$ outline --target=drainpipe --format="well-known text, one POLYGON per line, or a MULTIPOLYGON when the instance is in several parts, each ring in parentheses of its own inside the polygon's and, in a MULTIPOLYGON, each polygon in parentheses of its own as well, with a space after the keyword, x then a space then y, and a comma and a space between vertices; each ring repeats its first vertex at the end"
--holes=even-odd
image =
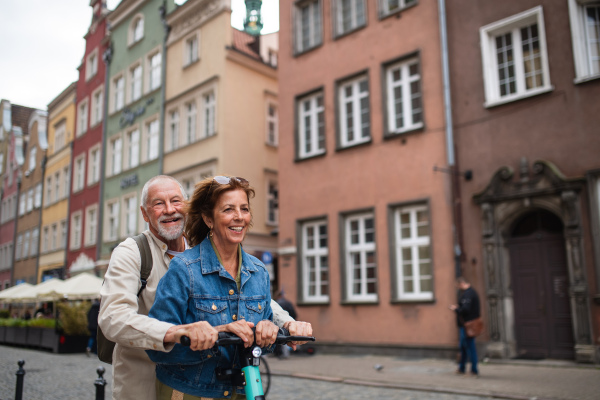
POLYGON ((166 55, 168 38, 171 28, 167 23, 166 19, 167 13, 167 8, 166 1, 163 1, 163 3, 159 8, 159 13, 161 21, 163 25, 164 33, 163 38, 161 58, 161 83, 160 106, 159 129, 159 139, 158 172, 159 176, 163 174, 164 154, 164 132, 165 112, 166 104, 165 106, 166 88, 166 66, 167 60, 166 55))
POLYGON ((455 275, 457 277, 461 275, 461 270, 460 259, 462 254, 459 237, 461 237, 457 228, 458 222, 458 212, 457 207, 461 207, 457 197, 459 195, 458 186, 459 175, 456 170, 455 160, 453 131, 452 110, 450 87, 449 65, 448 56, 448 44, 445 0, 438 0, 439 9, 440 37, 442 54, 443 91, 445 120, 446 124, 445 134, 446 140, 447 159, 450 170, 452 209, 452 223, 454 247, 455 275))
POLYGON ((103 216, 104 204, 103 200, 104 186, 105 162, 106 156, 107 128, 109 96, 109 71, 113 53, 113 49, 112 42, 109 42, 108 46, 103 55, 103 60, 105 64, 105 74, 103 114, 102 141, 102 152, 100 162, 99 202, 98 213, 97 235, 96 248, 96 263, 100 260, 103 230, 103 216))

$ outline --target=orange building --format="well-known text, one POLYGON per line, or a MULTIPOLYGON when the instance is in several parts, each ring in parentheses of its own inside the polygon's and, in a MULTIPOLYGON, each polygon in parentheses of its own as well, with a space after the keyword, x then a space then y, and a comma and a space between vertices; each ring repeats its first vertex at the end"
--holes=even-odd
POLYGON ((407 0, 392 2, 357 0, 313 0, 280 3, 279 99, 281 136, 279 150, 280 201, 279 266, 280 286, 298 306, 299 319, 311 321, 320 346, 366 348, 371 352, 449 355, 456 351, 457 335, 454 315, 447 306, 456 302, 454 242, 450 176, 433 168, 448 166, 445 132, 443 85, 438 8, 436 3, 407 0))

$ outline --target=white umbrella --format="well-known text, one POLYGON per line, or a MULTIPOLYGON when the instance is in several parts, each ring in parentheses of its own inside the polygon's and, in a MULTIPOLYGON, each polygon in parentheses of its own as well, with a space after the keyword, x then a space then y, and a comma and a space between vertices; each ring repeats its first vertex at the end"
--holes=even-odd
POLYGON ((57 278, 51 278, 35 286, 33 289, 36 298, 41 301, 48 300, 52 300, 53 298, 52 294, 59 288, 65 284, 65 281, 57 278))
POLYGON ((88 273, 82 273, 64 281, 62 284, 51 292, 56 295, 63 298, 74 299, 92 299, 100 296, 100 291, 103 281, 103 279, 88 273))
POLYGON ((11 300, 13 295, 18 296, 19 293, 27 292, 29 288, 31 288, 35 286, 25 282, 20 284, 4 290, 0 291, 0 301, 4 301, 8 302, 8 300, 11 300))

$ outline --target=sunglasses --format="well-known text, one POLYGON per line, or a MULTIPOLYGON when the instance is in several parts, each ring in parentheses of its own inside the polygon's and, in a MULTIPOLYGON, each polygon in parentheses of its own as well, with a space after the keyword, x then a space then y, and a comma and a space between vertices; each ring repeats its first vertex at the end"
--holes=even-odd
POLYGON ((213 181, 215 181, 220 184, 230 184, 232 179, 236 180, 243 185, 249 185, 249 183, 245 178, 237 177, 217 176, 213 177, 213 181))

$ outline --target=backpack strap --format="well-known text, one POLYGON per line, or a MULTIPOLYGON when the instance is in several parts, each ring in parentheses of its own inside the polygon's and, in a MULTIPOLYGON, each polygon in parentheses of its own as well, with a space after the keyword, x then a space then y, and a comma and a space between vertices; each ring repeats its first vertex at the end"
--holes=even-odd
POLYGON ((149 245, 147 237, 143 233, 132 237, 135 240, 140 251, 141 259, 141 271, 140 276, 141 286, 137 294, 138 297, 145 288, 147 284, 147 280, 152 270, 153 264, 152 254, 149 245))

